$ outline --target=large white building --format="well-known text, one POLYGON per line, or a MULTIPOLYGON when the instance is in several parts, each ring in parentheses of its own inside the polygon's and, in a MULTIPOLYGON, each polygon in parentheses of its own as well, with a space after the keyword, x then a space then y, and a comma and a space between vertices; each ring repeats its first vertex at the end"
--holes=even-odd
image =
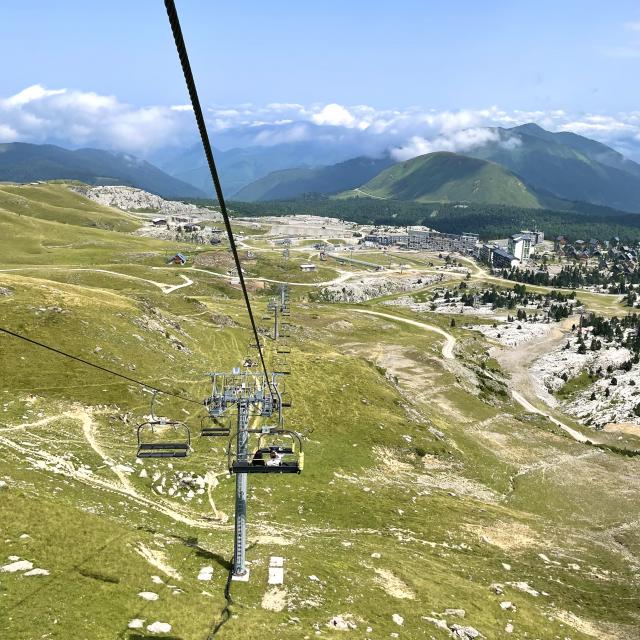
POLYGON ((524 233, 513 234, 508 240, 508 244, 507 249, 509 253, 519 260, 522 261, 529 259, 533 245, 535 244, 535 240, 530 233, 522 232, 524 233))

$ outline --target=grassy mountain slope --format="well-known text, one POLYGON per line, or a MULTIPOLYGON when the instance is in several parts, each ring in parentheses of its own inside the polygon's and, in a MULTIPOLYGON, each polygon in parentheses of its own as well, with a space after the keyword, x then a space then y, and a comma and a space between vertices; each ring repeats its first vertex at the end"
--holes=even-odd
POLYGON ((327 167, 290 169, 274 172, 248 185, 235 194, 234 199, 242 201, 261 201, 296 198, 306 193, 334 193, 354 188, 366 182, 394 163, 390 158, 375 159, 363 157, 359 157, 327 167))
POLYGON ((510 129, 495 129, 501 140, 466 152, 471 156, 499 163, 516 174, 534 189, 567 200, 588 202, 634 212, 640 212, 640 166, 605 145, 569 132, 551 133, 534 124, 528 124, 510 129))
POLYGON ((438 152, 417 157, 405 162, 395 164, 381 173, 354 192, 346 192, 343 196, 363 195, 378 198, 384 198, 422 202, 432 202, 436 201, 505 204, 533 208, 541 206, 538 199, 518 178, 496 164, 448 152, 438 152))
MULTIPOLYGON (((522 412, 485 374, 487 342, 477 333, 456 327, 456 360, 442 360, 442 336, 399 322, 355 314, 351 306, 318 303, 308 298, 309 287, 292 287, 292 374, 286 382, 294 403, 286 415, 288 427, 307 431, 305 472, 298 477, 250 477, 248 502, 250 582, 232 584, 230 615, 217 636, 230 640, 251 637, 294 639, 337 633, 327 625, 338 614, 356 626, 348 637, 451 638, 434 620, 475 627, 487 638, 638 638, 638 522, 638 460, 573 442, 540 417, 522 412), (285 582, 281 588, 267 585, 269 557, 284 556, 285 582)), ((170 632, 152 637, 201 640, 224 618, 228 562, 232 549, 234 480, 227 475, 224 443, 197 436, 203 407, 168 397, 159 398, 157 413, 183 418, 193 430, 193 454, 184 460, 135 462, 135 425, 149 413, 149 396, 136 386, 0 334, 0 366, 4 372, 0 390, 0 567, 14 555, 48 571, 47 575, 0 572, 0 637, 10 639, 39 637, 141 640, 151 635, 144 628, 157 620, 172 625, 170 632), (206 477, 206 489, 189 495, 189 477, 206 477), (198 580, 201 568, 213 567, 212 580, 198 580)), ((239 291, 212 272, 165 266, 163 258, 174 244, 6 211, 0 235, 0 325, 26 334, 143 381, 201 400, 209 391, 205 372, 236 366, 245 354, 250 335, 239 291), (181 274, 193 284, 166 294, 156 284, 181 282, 181 274)), ((449 331, 450 317, 393 310, 398 316, 430 322, 449 331)), ((265 307, 270 290, 251 293, 257 310, 265 307)), ((228 258, 227 251, 197 247, 202 256, 228 258)))
POLYGON ((0 144, 0 181, 25 182, 53 180, 78 180, 89 184, 102 185, 124 185, 137 187, 168 198, 198 198, 206 195, 202 191, 169 175, 147 162, 126 154, 110 152, 96 149, 81 149, 72 151, 52 145, 38 145, 22 143, 0 144))
POLYGON ((6 184, 0 184, 0 210, 30 217, 70 224, 122 231, 134 231, 139 225, 132 217, 121 211, 108 207, 104 207, 59 184, 45 183, 33 185, 14 185, 6 184))

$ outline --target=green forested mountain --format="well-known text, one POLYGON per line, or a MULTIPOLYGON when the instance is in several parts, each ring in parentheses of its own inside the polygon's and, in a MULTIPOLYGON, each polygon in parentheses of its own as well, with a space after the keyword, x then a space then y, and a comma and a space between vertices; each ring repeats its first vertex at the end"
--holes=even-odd
POLYGON ((470 156, 499 163, 517 175, 528 185, 540 193, 567 200, 577 200, 640 213, 640 165, 605 145, 570 132, 551 133, 531 123, 510 129, 495 128, 498 140, 467 152, 470 156))
POLYGON ((536 195, 518 178, 502 167, 494 163, 449 152, 437 152, 417 157, 407 161, 393 165, 365 184, 359 189, 349 192, 343 193, 341 197, 368 196, 376 198, 393 199, 422 202, 458 202, 502 204, 533 208, 539 207, 540 203, 536 195))
POLYGON ((140 188, 166 198, 197 198, 205 195, 202 191, 167 174, 148 162, 127 154, 91 149, 68 150, 54 145, 39 145, 23 143, 0 144, 0 180, 20 183, 45 180, 76 180, 95 185, 125 185, 140 188))
POLYGON ((289 169, 273 172, 243 188, 234 196, 237 200, 250 202, 293 198, 298 197, 306 193, 333 193, 357 187, 366 182, 393 164, 393 160, 387 156, 379 159, 360 157, 333 165, 315 168, 307 168, 289 169))

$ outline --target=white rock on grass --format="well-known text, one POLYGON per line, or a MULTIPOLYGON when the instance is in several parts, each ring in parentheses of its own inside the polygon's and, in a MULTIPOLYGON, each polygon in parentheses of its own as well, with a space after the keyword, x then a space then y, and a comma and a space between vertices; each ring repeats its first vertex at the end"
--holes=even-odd
POLYGON ((455 624, 451 626, 451 631, 454 638, 461 638, 467 640, 472 640, 481 637, 481 633, 473 627, 469 626, 463 626, 455 624))
POLYGON ((48 570, 40 568, 34 568, 34 569, 27 571, 23 574, 25 577, 46 576, 50 575, 50 572, 48 570))
POLYGON ((114 471, 123 473, 130 474, 134 472, 134 468, 131 467, 127 465, 119 464, 113 467, 114 471))
POLYGON ((532 596, 537 597, 541 593, 534 589, 526 582, 518 581, 520 582, 508 583, 512 586, 532 596))
POLYGON ((153 592, 144 591, 138 593, 138 596, 148 601, 155 601, 159 599, 159 597, 157 593, 153 592))
POLYGON ((15 573, 15 572, 26 571, 33 569, 33 563, 25 560, 17 560, 9 564, 0 567, 0 572, 15 573))
POLYGON ((524 342, 527 342, 546 335, 554 324, 518 321, 513 322, 499 325, 495 328, 490 325, 475 325, 470 328, 479 332, 486 336, 496 340, 506 346, 514 347, 524 342))
POLYGON ((154 575, 151 576, 151 581, 155 584, 164 584, 164 583, 163 579, 160 576, 154 575))
POLYGON ((147 626, 147 631, 154 633, 169 633, 172 628, 171 624, 163 622, 157 621, 147 626))
POLYGON ((142 629, 144 626, 145 619, 137 619, 137 618, 130 621, 129 620, 128 627, 130 629, 142 629))
POLYGON ((449 632, 449 628, 447 624, 446 620, 444 620, 427 616, 422 616, 422 619, 432 624, 436 627, 449 632))
POLYGON ((346 620, 343 616, 339 615, 331 618, 327 624, 329 628, 342 631, 347 631, 357 629, 357 627, 352 621, 346 620))
POLYGON ((395 612, 392 616, 392 618, 393 622, 401 626, 404 622, 404 618, 400 615, 396 613, 395 612))
POLYGON ((8 486, 6 481, 2 480, 0 480, 0 489, 8 486))
POLYGON ((509 633, 513 633, 514 627, 515 626, 511 623, 508 623, 505 627, 505 632, 511 634, 509 633))
POLYGON ((200 569, 197 579, 201 581, 210 581, 213 576, 213 567, 209 566, 205 566, 200 569))

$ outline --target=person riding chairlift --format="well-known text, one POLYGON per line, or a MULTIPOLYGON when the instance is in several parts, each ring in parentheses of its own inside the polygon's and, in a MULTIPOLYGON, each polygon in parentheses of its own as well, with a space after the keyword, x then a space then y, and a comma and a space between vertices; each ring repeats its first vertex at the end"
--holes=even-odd
POLYGON ((270 449, 269 457, 266 461, 266 466, 282 466, 282 455, 278 453, 275 449, 270 449))

